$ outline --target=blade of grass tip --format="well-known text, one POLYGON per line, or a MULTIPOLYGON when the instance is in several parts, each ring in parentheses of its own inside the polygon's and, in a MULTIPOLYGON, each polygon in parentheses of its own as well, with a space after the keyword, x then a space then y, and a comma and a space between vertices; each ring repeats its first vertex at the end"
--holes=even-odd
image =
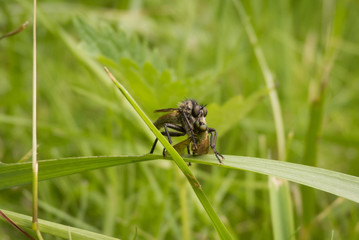
POLYGON ((36 233, 37 237, 41 240, 43 239, 38 225, 38 174, 37 151, 37 104, 36 106, 37 100, 37 60, 37 54, 36 56, 37 49, 36 40, 37 42, 36 35, 36 15, 37 1, 33 0, 33 80, 32 78, 33 84, 33 108, 32 131, 32 147, 33 153, 32 158, 33 180, 33 185, 32 187, 33 191, 32 210, 33 208, 32 228, 36 233))
MULTIPOLYGON (((273 77, 263 53, 262 49, 260 48, 256 34, 251 24, 243 6, 240 0, 232 0, 236 8, 254 51, 268 89, 273 89, 269 92, 269 96, 276 130, 278 154, 278 160, 285 161, 286 146, 285 139, 284 127, 280 104, 273 77)), ((273 222, 274 233, 282 230, 282 234, 275 234, 275 239, 284 239, 279 236, 288 236, 287 231, 294 233, 294 220, 281 222, 282 218, 278 218, 278 216, 282 216, 289 213, 288 218, 294 216, 291 202, 289 187, 289 183, 283 184, 277 187, 283 189, 276 192, 274 188, 270 188, 271 195, 277 194, 277 197, 270 197, 271 201, 278 201, 271 204, 272 206, 283 203, 286 208, 276 208, 271 210, 272 218, 277 220, 273 222)))
POLYGON ((221 239, 232 239, 230 234, 224 225, 220 220, 218 215, 215 212, 209 201, 204 193, 201 188, 200 184, 196 178, 192 173, 187 165, 183 159, 153 124, 151 120, 147 116, 140 108, 132 97, 127 91, 114 77, 106 67, 104 68, 110 78, 119 89, 132 106, 140 116, 142 119, 154 134, 156 136, 172 157, 174 161, 183 173, 188 180, 194 191, 211 220, 217 232, 221 239))
MULTIPOLYGON (((29 160, 32 155, 33 148, 32 150, 32 148, 16 163, 23 163, 29 160)), ((37 147, 38 149, 39 145, 38 143, 37 147)))
POLYGON ((23 24, 17 29, 1 36, 0 35, 0 40, 6 37, 12 36, 17 34, 24 30, 27 26, 30 23, 27 21, 23 24))

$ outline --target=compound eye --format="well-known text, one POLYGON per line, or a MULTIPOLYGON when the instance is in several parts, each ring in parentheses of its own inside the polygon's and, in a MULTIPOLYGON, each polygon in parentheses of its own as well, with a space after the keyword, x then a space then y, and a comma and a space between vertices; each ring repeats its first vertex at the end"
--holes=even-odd
POLYGON ((203 107, 203 113, 206 118, 207 112, 207 111, 206 107, 203 107))
POLYGON ((199 115, 200 111, 200 106, 199 105, 195 105, 192 111, 192 115, 195 117, 197 117, 199 115))

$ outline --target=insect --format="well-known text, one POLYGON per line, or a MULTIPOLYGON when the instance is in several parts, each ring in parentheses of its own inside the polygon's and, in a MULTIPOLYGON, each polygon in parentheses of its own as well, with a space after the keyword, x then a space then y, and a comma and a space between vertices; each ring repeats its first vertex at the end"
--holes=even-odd
MULTIPOLYGON (((216 149, 217 133, 215 129, 207 126, 205 118, 207 114, 207 110, 205 106, 198 104, 194 99, 188 99, 179 103, 178 108, 170 108, 155 110, 155 112, 167 112, 166 114, 158 118, 154 123, 157 129, 165 128, 161 135, 167 136, 169 142, 172 144, 172 140, 171 137, 188 136, 188 138, 183 141, 178 143, 173 146, 179 154, 183 154, 186 148, 189 155, 191 149, 193 154, 194 155, 200 155, 207 154, 210 146, 213 149, 214 153, 220 164, 222 164, 223 157, 216 149)), ((150 154, 152 154, 158 141, 157 137, 151 149, 150 154)), ((164 148, 163 155, 165 156, 166 153, 164 148)))

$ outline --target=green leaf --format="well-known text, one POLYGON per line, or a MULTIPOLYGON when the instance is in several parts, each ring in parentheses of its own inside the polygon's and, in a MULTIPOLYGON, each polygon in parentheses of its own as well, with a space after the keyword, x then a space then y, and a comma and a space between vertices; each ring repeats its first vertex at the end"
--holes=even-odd
MULTIPOLYGON (((267 159, 240 156, 224 155, 225 160, 223 165, 218 165, 218 161, 214 155, 207 155, 194 157, 186 155, 183 159, 187 162, 210 165, 238 170, 247 170, 271 176, 275 176, 284 179, 330 193, 359 203, 359 177, 320 168, 298 164, 267 159)), ((160 155, 153 155, 149 154, 140 156, 106 156, 66 158, 53 160, 43 160, 39 161, 39 180, 45 180, 101 168, 153 160, 164 158, 160 155)), ((16 163, 14 164, 0 164, 0 189, 31 183, 31 163, 16 163)))
POLYGON ((85 47, 92 56, 104 56, 113 60, 118 63, 124 58, 133 60, 137 65, 142 67, 147 62, 151 62, 157 70, 162 71, 166 68, 165 62, 157 51, 150 50, 146 45, 146 44, 140 41, 135 37, 130 37, 124 32, 120 30, 115 30, 108 24, 102 23, 99 29, 95 29, 80 18, 75 18, 74 24, 83 42, 85 47))
MULTIPOLYGON (((275 176, 284 179, 330 193, 359 203, 359 177, 320 168, 298 164, 267 159, 240 156, 224 155, 225 160, 223 165, 218 165, 218 160, 213 155, 208 155, 193 157, 186 155, 183 159, 188 162, 227 168, 238 170, 247 170, 271 176, 275 176)), ((164 158, 160 155, 153 155, 149 154, 140 156, 106 156, 66 158, 53 160, 43 160, 39 161, 39 180, 45 180, 101 168, 153 160, 164 158)), ((0 164, 0 189, 31 183, 31 163, 17 163, 13 164, 0 164)))
MULTIPOLYGON (((160 156, 152 155, 146 155, 142 156, 103 157, 84 157, 66 158, 54 160, 43 160, 38 162, 39 166, 39 181, 70 175, 76 173, 107 167, 131 163, 160 158, 160 156)), ((31 183, 32 179, 32 168, 31 163, 17 163, 13 164, 0 164, 0 189, 31 183)))
MULTIPOLYGON (((97 240, 118 240, 118 238, 111 237, 97 233, 68 226, 51 222, 45 220, 39 219, 39 227, 42 233, 46 233, 66 239, 70 236, 72 240, 92 240, 90 239, 97 240)), ((25 215, 14 212, 1 209, 6 215, 18 225, 22 227, 31 229, 32 219, 30 216, 25 215)))
MULTIPOLYGON (((224 155, 225 159, 223 167, 235 169, 242 169, 251 171, 271 176, 275 176, 284 179, 311 187, 337 195, 359 203, 359 177, 320 168, 275 160, 238 156, 224 155)), ((206 155, 208 156, 201 156, 193 158, 185 158, 186 161, 191 161, 195 163, 203 163, 213 165, 217 165, 217 159, 213 156, 206 155)))

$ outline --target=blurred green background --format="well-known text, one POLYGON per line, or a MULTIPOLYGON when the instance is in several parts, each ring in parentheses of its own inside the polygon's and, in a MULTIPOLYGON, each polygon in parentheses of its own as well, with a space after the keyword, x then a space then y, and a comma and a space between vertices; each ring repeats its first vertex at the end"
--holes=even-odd
MULTIPOLYGON (((112 83, 101 77, 103 64, 109 66, 152 120, 160 116, 152 111, 159 108, 174 107, 185 98, 193 98, 208 106, 207 124, 218 131, 218 149, 221 154, 277 158, 276 135, 267 89, 258 63, 233 1, 140 1, 61 1, 47 0, 38 2, 39 13, 37 42, 38 46, 38 159, 49 159, 74 156, 107 155, 134 155, 148 153, 154 138, 129 107, 112 83)), ((359 176, 359 31, 359 2, 354 0, 292 1, 243 1, 243 3, 275 80, 281 106, 286 134, 294 134, 287 141, 287 161, 316 166, 359 176)), ((126 239, 132 238, 136 232, 139 239, 218 239, 217 235, 207 216, 174 165, 163 160, 98 170, 42 182, 39 183, 40 218, 126 239), (187 197, 187 205, 180 205, 179 195, 187 197), (183 220, 181 211, 187 211, 188 217, 183 220)), ((32 55, 32 24, 18 35, 0 40, 0 159, 2 163, 14 163, 25 157, 31 149, 32 55)), ((193 165, 192 169, 217 212, 234 237, 245 239, 272 239, 273 233, 270 212, 267 177, 249 172, 228 170, 223 168, 193 165)), ((312 200, 316 210, 310 219, 310 239, 359 239, 359 207, 353 203, 316 190, 312 200)), ((27 20, 32 21, 31 5, 23 0, 0 2, 0 35, 14 30, 27 20)), ((31 215, 31 186, 24 186, 0 191, 0 208, 31 215)), ((303 206, 299 185, 290 184, 295 215, 296 238, 303 239, 303 206)), ((25 239, 6 222, 0 221, 0 239, 25 239)), ((157 147, 156 153, 161 153, 161 147, 157 147)), ((47 235, 45 239, 57 239, 47 235)))

